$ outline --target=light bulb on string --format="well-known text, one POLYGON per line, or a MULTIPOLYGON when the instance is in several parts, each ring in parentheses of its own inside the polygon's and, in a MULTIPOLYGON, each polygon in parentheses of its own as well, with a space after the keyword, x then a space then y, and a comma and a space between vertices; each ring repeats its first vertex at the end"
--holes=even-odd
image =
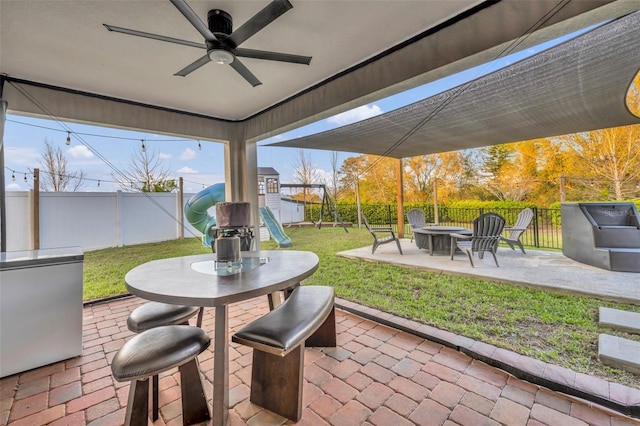
POLYGON ((141 149, 143 153, 146 152, 146 147, 144 141, 144 139, 142 139, 141 142, 141 149))
POLYGON ((15 181, 16 179, 15 175, 15 171, 12 170, 12 181, 15 181))
POLYGON ((25 183, 29 181, 27 179, 27 175, 25 172, 24 177, 24 181, 25 183))
POLYGON ((66 141, 66 145, 70 145, 71 142, 70 135, 71 132, 67 131, 68 135, 66 141))
POLYGON ((201 143, 198 139, 198 150, 201 151, 202 149, 201 143))
POLYGON ((97 185, 97 187, 100 187, 101 182, 102 181, 98 180, 97 185))

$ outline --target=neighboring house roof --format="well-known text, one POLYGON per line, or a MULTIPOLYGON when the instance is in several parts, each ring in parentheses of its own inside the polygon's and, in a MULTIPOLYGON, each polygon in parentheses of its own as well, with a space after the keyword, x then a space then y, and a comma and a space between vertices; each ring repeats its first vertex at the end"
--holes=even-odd
POLYGON ((274 168, 270 167, 258 167, 257 170, 258 168, 257 174, 260 175, 278 175, 279 177, 279 174, 274 168))

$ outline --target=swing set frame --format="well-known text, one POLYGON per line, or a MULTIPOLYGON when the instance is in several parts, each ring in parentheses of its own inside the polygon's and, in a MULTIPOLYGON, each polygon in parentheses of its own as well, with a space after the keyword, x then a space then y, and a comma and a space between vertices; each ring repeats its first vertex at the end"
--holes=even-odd
POLYGON ((339 221, 346 233, 348 233, 348 230, 337 209, 336 203, 331 200, 330 196, 327 191, 326 185, 322 184, 289 184, 281 183, 280 186, 282 188, 299 188, 322 189, 323 193, 319 220, 316 226, 320 229, 322 225, 322 219, 324 215, 325 209, 325 205, 327 209, 333 208, 333 212, 335 217, 339 221))

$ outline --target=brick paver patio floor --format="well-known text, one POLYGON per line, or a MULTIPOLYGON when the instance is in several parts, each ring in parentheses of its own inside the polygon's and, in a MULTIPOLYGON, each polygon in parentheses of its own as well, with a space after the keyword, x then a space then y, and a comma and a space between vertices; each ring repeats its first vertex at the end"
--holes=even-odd
MULTIPOLYGON (((609 426, 640 425, 640 421, 611 410, 528 383, 452 349, 341 310, 337 310, 338 348, 325 349, 307 348, 305 356, 304 410, 300 425, 479 425, 516 425, 537 426, 588 425, 609 426)), ((84 307, 84 347, 83 356, 0 379, 0 425, 119 425, 123 423, 129 385, 113 381, 109 364, 115 353, 132 334, 126 328, 126 317, 143 300, 131 297, 84 307)), ((290 422, 249 402, 251 359, 251 348, 230 344, 230 425, 278 425, 290 422)), ((160 418, 155 425, 182 425, 177 369, 160 376, 160 418)), ((268 311, 265 297, 230 306, 229 322, 233 330, 268 311)), ((208 398, 211 403, 213 358, 212 347, 198 357, 208 398)), ((202 328, 212 333, 214 309, 206 309, 202 328)))

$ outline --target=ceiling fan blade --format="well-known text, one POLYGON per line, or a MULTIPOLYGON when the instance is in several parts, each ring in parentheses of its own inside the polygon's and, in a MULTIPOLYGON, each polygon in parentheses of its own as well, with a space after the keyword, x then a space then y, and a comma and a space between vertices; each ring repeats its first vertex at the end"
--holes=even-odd
POLYGON ((216 41, 218 40, 214 34, 210 31, 208 27, 184 0, 170 0, 173 5, 175 6, 206 40, 211 41, 216 41))
POLYGON ((102 25, 109 31, 115 32, 146 38, 167 42, 199 48, 206 49, 206 45, 202 43, 198 43, 180 39, 159 35, 136 30, 129 29, 121 27, 114 26, 106 24, 102 25))
POLYGON ((254 87, 262 84, 253 73, 251 73, 237 57, 230 65, 233 69, 237 71, 240 75, 254 87))
POLYGON ((174 74, 174 76, 186 76, 209 62, 210 62, 210 58, 206 55, 202 57, 201 57, 181 70, 174 74))
POLYGON ((280 16, 292 8, 292 4, 287 0, 273 0, 272 2, 234 31, 227 39, 234 43, 235 46, 239 46, 242 43, 261 30, 280 16))
POLYGON ((312 57, 290 54, 268 51, 257 50, 251 49, 237 48, 235 51, 237 56, 249 58, 260 59, 293 63, 309 65, 312 57))

